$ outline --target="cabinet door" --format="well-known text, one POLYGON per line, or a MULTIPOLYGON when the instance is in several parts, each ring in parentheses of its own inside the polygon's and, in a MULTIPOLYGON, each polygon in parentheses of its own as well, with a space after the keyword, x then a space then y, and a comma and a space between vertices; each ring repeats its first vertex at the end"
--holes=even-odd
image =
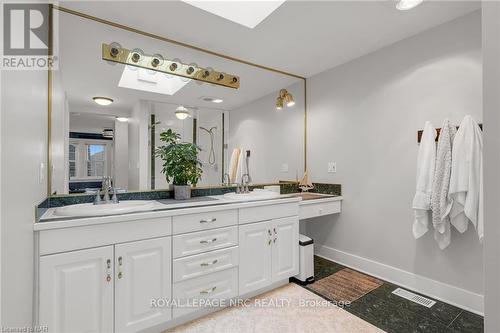
POLYGON ((272 258, 272 282, 276 282, 298 274, 299 262, 299 222, 298 217, 289 217, 291 218, 286 218, 274 220, 272 224, 273 243, 272 258))
POLYGON ((239 231, 240 256, 239 277, 239 294, 242 295, 259 289, 268 286, 271 282, 271 226, 269 222, 261 222, 259 223, 249 224, 240 226, 239 231))
POLYGON ((51 333, 102 332, 113 332, 113 246, 96 248, 44 256, 40 257, 40 300, 39 321, 40 325, 47 325, 51 333))
MULTIPOLYGON (((152 307, 152 299, 158 299, 169 300, 171 296, 171 237, 160 238, 121 244, 115 245, 115 321, 116 333, 134 332, 171 320, 171 307, 167 306, 161 307, 152 307)), ((164 301, 156 303, 163 305, 164 301)))

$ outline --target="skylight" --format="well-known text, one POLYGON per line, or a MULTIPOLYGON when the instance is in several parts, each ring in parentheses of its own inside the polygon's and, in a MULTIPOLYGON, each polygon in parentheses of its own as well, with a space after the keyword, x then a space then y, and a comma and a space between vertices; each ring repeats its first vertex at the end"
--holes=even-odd
POLYGON ((199 0, 181 0, 184 2, 193 6, 201 9, 229 20, 250 28, 254 28, 264 20, 268 16, 287 0, 252 1, 221 1, 199 0))
POLYGON ((168 95, 173 95, 191 81, 191 79, 183 79, 177 76, 156 72, 155 72, 140 68, 134 68, 130 66, 125 66, 120 80, 118 86, 121 87, 168 95))

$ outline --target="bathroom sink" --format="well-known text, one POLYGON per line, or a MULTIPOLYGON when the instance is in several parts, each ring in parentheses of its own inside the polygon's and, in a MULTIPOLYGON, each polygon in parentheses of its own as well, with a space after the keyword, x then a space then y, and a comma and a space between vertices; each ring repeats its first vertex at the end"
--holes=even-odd
POLYGON ((234 192, 224 194, 223 197, 224 199, 234 201, 243 201, 262 200, 271 199, 280 197, 280 194, 272 191, 255 189, 254 191, 248 193, 238 194, 234 192))
POLYGON ((77 204, 55 208, 54 215, 59 216, 72 216, 76 217, 87 216, 93 216, 112 215, 152 210, 156 207, 156 201, 138 200, 128 200, 126 201, 122 201, 118 203, 114 203, 95 205, 93 203, 77 204))

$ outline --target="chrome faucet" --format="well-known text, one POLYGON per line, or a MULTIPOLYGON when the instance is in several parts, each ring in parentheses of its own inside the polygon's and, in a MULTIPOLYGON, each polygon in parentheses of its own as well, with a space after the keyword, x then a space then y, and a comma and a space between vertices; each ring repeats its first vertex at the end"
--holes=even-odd
POLYGON ((117 192, 115 188, 113 188, 113 184, 112 177, 108 176, 104 176, 102 182, 102 188, 97 190, 96 197, 94 201, 94 205, 103 204, 107 204, 111 202, 113 203, 117 203, 119 202, 117 196, 116 192, 117 192), (111 190, 113 194, 111 200, 110 197, 110 192, 111 190), (101 201, 101 190, 103 193, 103 198, 101 201))

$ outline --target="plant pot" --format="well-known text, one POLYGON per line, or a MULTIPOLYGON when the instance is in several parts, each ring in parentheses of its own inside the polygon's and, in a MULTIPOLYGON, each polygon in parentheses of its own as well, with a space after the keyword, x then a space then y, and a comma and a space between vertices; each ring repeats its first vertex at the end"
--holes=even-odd
POLYGON ((180 186, 178 185, 174 185, 174 198, 177 200, 183 200, 190 199, 191 197, 191 186, 189 185, 184 185, 180 186))

